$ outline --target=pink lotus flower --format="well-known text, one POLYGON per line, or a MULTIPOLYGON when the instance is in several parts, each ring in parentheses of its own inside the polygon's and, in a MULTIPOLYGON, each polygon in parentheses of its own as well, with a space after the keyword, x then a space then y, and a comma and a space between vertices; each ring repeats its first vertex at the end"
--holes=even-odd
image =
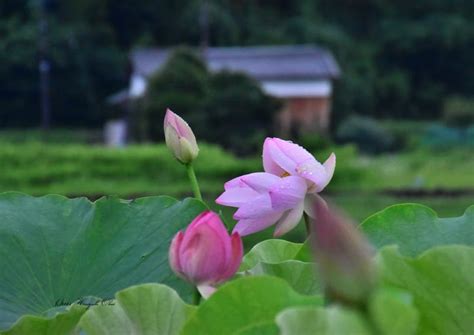
POLYGON ((218 204, 239 208, 234 214, 234 219, 239 220, 233 231, 243 236, 260 231, 276 223, 274 236, 281 236, 295 227, 300 221, 305 210, 309 216, 313 216, 312 205, 313 198, 326 187, 333 175, 335 167, 335 157, 333 153, 324 164, 320 164, 308 151, 298 145, 276 138, 267 138, 264 144, 263 155, 264 168, 266 172, 253 173, 238 177, 224 184, 225 192, 215 200, 218 204))
POLYGON ((210 211, 205 211, 194 219, 184 232, 180 231, 172 240, 169 252, 170 265, 173 271, 179 276, 197 286, 202 295, 205 297, 209 296, 215 289, 216 285, 229 279, 235 274, 239 267, 242 260, 243 252, 243 248, 241 239, 238 233, 234 233, 230 236, 218 215, 210 211))
POLYGON ((282 177, 290 175, 293 176, 299 176, 307 180, 309 188, 309 192, 321 192, 329 183, 333 176, 336 164, 336 157, 333 152, 326 161, 322 164, 315 159, 306 149, 294 143, 277 138, 267 138, 264 143, 263 150, 263 165, 266 172, 282 177))
POLYGON ((187 123, 181 117, 174 113, 169 109, 167 109, 164 120, 164 129, 166 144, 177 160, 178 159, 181 163, 187 164, 193 161, 197 157, 199 150, 194 133, 187 123))

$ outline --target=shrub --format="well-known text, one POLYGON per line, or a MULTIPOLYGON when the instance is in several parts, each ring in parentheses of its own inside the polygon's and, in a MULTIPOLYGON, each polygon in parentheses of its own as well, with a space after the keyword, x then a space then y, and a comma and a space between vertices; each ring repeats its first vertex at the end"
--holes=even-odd
POLYGON ((271 128, 273 117, 273 113, 279 109, 279 103, 274 99, 265 94, 260 88, 259 83, 242 73, 224 71, 212 75, 210 79, 210 92, 209 99, 206 105, 207 116, 209 121, 208 126, 213 130, 206 132, 206 138, 211 141, 219 144, 240 154, 248 154, 261 150, 261 141, 269 132, 271 128))
POLYGON ((375 154, 393 150, 395 147, 395 140, 393 135, 384 127, 374 119, 356 116, 352 116, 344 121, 337 130, 336 137, 339 142, 346 143, 352 143, 356 144, 361 152, 375 154))
POLYGON ((326 137, 324 137, 318 134, 304 134, 298 139, 298 143, 309 151, 314 153, 319 151, 328 149, 332 144, 330 139, 326 137))
POLYGON ((393 135, 395 139, 395 145, 397 149, 410 150, 416 150, 419 145, 421 139, 424 135, 428 128, 433 125, 433 121, 411 120, 387 119, 385 120, 381 120, 380 122, 384 128, 388 129, 389 133, 393 135))
MULTIPOLYGON (((207 99, 208 89, 208 73, 205 65, 199 57, 190 50, 185 48, 177 48, 169 58, 165 65, 155 74, 150 78, 146 96, 143 102, 143 114, 142 116, 145 120, 145 130, 152 140, 157 140, 161 138, 163 134, 162 126, 165 110, 169 107, 174 110, 190 123, 197 134, 206 131, 205 119, 203 115, 204 105, 207 99)), ((140 125, 144 120, 137 121, 140 125)))
POLYGON ((428 148, 438 150, 445 150, 452 149, 458 147, 467 147, 474 146, 474 125, 466 129, 460 128, 448 127, 437 124, 439 125, 434 125, 428 128, 421 140, 421 145, 428 148))
POLYGON ((444 107, 443 116, 444 121, 449 125, 454 126, 465 127, 474 124, 474 99, 459 97, 452 97, 447 100, 444 107))

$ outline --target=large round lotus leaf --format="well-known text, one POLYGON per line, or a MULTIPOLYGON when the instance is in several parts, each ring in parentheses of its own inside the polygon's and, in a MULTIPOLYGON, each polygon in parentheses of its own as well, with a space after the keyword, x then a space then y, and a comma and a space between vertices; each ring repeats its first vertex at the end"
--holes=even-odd
POLYGON ((24 315, 16 322, 14 326, 7 331, 0 333, 3 335, 68 335, 78 335, 78 323, 82 316, 86 311, 88 307, 74 304, 72 305, 62 312, 57 312, 54 316, 48 317, 44 317, 32 315, 24 315))
POLYGON ((318 296, 308 296, 302 295, 293 290, 287 282, 279 278, 266 276, 240 278, 226 284, 217 290, 209 299, 202 303, 194 314, 188 320, 183 329, 181 335, 224 335, 260 334, 271 335, 278 334, 278 330, 274 323, 276 315, 285 308, 296 306, 322 306, 322 298, 318 296))
POLYGON ((240 269, 243 275, 269 275, 281 278, 288 282, 296 291, 302 294, 320 294, 320 282, 315 271, 315 263, 302 261, 298 259, 302 249, 307 248, 306 244, 288 242, 288 241, 276 239, 269 239, 261 242, 254 246, 244 257, 240 269))
POLYGON ((276 322, 281 330, 280 335, 368 335, 372 335, 366 320, 362 316, 361 314, 354 310, 344 308, 340 306, 330 306, 326 308, 304 306, 300 306, 286 309, 277 315, 276 322))
POLYGON ((443 245, 458 244, 474 246, 474 206, 469 207, 466 211, 463 216, 451 218, 439 218, 434 211, 427 207, 415 204, 403 204, 392 206, 370 217, 363 222, 361 226, 362 230, 366 233, 372 243, 378 248, 393 244, 398 245, 401 253, 407 255, 415 256, 431 248, 443 245))
MULTIPOLYGON (((409 292, 413 298, 413 305, 419 312, 419 323, 417 334, 427 335, 432 334, 473 334, 474 322, 474 248, 460 245, 434 247, 415 258, 402 256, 395 246, 383 248, 378 255, 378 269, 380 276, 381 284, 398 288, 409 292)), ((394 306, 390 306, 385 303, 384 310, 379 313, 389 313, 394 306)), ((393 320, 397 319, 393 315, 393 320)), ((408 334, 405 329, 404 334, 408 334)))
POLYGON ((42 316, 59 305, 67 305, 86 296, 94 296, 106 299, 113 298, 116 292, 134 284, 150 282, 159 282, 169 285, 185 296, 189 293, 189 287, 173 275, 168 264, 168 250, 171 238, 206 207, 202 202, 192 199, 181 202, 169 197, 151 197, 128 201, 111 198, 103 198, 93 203, 84 198, 73 199, 52 195, 38 198, 16 193, 0 194, 0 330, 9 328, 21 315, 30 314, 42 316))
POLYGON ((116 294, 116 300, 114 305, 101 305, 90 308, 82 318, 79 326, 84 330, 87 335, 155 335, 159 334, 168 335, 178 335, 185 322, 194 312, 197 307, 185 304, 175 291, 164 285, 154 284, 142 284, 125 289, 116 294))

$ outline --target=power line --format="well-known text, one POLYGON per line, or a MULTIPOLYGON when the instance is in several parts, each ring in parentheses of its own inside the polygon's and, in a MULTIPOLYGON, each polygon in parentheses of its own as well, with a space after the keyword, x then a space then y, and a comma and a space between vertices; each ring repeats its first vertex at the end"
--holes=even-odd
POLYGON ((43 130, 48 130, 51 125, 51 114, 50 91, 50 76, 51 64, 48 55, 49 51, 48 34, 49 27, 47 17, 47 0, 42 0, 39 4, 39 60, 38 67, 40 80, 39 85, 41 116, 41 126, 43 130))

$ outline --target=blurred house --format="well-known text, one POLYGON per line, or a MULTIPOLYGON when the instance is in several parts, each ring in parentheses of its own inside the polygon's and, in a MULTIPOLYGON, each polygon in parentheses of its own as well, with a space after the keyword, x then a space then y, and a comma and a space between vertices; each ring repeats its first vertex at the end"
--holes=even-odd
MULTIPOLYGON (((296 46, 272 46, 208 48, 204 54, 204 58, 210 71, 228 70, 245 73, 260 82, 263 90, 268 94, 284 101, 283 108, 279 113, 276 122, 281 135, 290 135, 296 132, 320 131, 325 132, 329 127, 333 86, 333 81, 339 77, 341 73, 340 69, 331 52, 325 49, 309 45, 298 45, 296 46)), ((167 49, 138 49, 131 53, 132 73, 128 90, 120 92, 109 98, 109 102, 116 104, 121 104, 127 99, 139 98, 145 94, 148 78, 164 65, 171 51, 167 49)))

